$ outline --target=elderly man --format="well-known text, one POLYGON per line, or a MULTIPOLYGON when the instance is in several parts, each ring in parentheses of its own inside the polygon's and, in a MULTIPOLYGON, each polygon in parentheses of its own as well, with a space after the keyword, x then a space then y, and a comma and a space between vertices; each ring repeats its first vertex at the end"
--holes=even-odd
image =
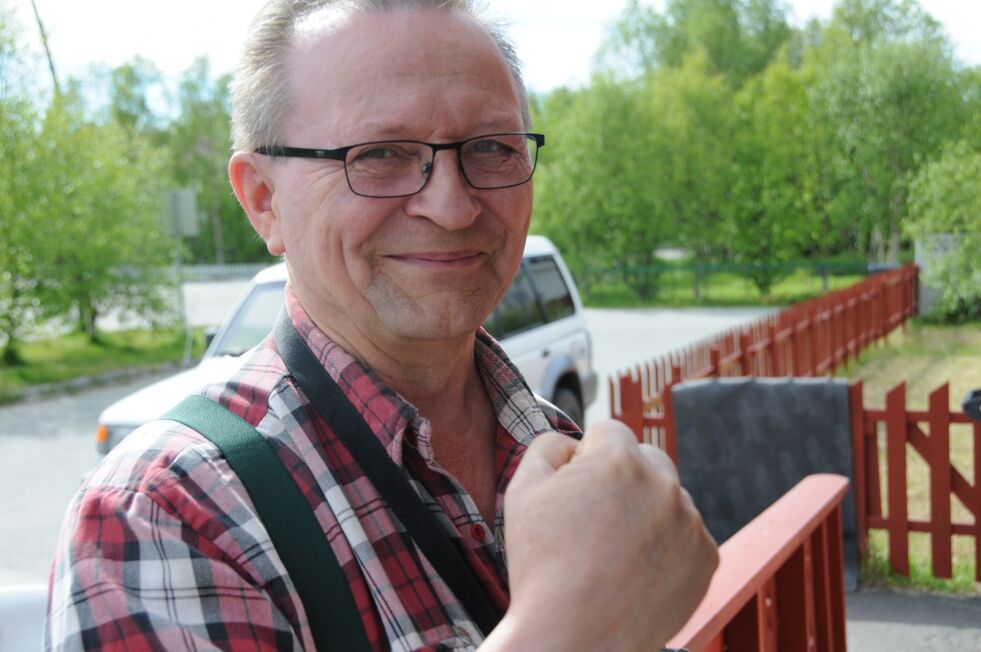
POLYGON ((305 568, 287 568, 284 542, 270 539, 262 492, 244 486, 237 469, 203 432, 169 419, 153 423, 128 438, 93 472, 69 511, 55 563, 46 643, 49 648, 300 649, 359 646, 375 649, 649 649, 665 642, 694 609, 718 560, 714 546, 666 457, 614 422, 596 424, 582 436, 573 422, 533 395, 481 324, 504 293, 519 267, 532 208, 531 178, 543 136, 529 133, 527 102, 512 47, 464 0, 271 0, 254 23, 234 89, 235 148, 228 170, 236 195, 272 255, 285 256, 290 276, 285 312, 275 330, 225 383, 205 388, 203 395, 252 427, 299 490, 327 554, 335 556, 343 586, 319 609, 297 588, 310 584, 305 568), (420 505, 437 528, 435 536, 399 511, 420 505), (355 624, 320 626, 345 607, 350 600, 355 624), (463 580, 444 555, 463 559, 463 580))

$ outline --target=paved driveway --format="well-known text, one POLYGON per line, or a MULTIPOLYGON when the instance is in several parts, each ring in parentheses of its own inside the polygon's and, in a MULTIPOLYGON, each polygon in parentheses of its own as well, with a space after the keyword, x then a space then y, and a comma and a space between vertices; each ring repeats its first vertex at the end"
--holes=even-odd
POLYGON ((740 325, 756 320, 776 310, 764 308, 708 308, 654 309, 586 309, 585 317, 594 341, 594 364, 600 376, 597 399, 587 411, 586 417, 587 423, 609 417, 608 378, 618 371, 627 369, 740 325))

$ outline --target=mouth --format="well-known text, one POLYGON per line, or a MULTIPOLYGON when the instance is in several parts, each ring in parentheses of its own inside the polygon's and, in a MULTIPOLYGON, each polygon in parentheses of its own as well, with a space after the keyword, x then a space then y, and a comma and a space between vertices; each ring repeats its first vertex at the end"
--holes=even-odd
POLYGON ((470 266, 480 261, 484 255, 481 251, 469 250, 449 252, 416 252, 387 256, 393 260, 412 265, 434 269, 458 269, 470 266))

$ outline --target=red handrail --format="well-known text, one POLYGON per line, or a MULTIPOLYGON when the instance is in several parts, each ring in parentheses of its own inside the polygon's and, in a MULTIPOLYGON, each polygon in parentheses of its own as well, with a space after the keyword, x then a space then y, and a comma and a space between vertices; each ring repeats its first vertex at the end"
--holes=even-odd
POLYGON ((720 547, 720 563, 705 598, 683 629, 667 645, 674 648, 687 648, 692 652, 752 650, 756 652, 774 652, 778 650, 810 650, 836 652, 846 650, 840 503, 848 487, 848 480, 842 476, 821 474, 807 477, 720 547))

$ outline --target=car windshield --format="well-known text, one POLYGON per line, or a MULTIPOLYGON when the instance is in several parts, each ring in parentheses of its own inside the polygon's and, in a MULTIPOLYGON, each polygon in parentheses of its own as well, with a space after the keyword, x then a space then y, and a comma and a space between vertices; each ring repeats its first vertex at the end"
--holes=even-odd
POLYGON ((214 357, 229 355, 236 356, 240 355, 257 345, 272 329, 275 320, 283 306, 285 281, 255 285, 235 314, 231 322, 221 335, 211 354, 214 357))

